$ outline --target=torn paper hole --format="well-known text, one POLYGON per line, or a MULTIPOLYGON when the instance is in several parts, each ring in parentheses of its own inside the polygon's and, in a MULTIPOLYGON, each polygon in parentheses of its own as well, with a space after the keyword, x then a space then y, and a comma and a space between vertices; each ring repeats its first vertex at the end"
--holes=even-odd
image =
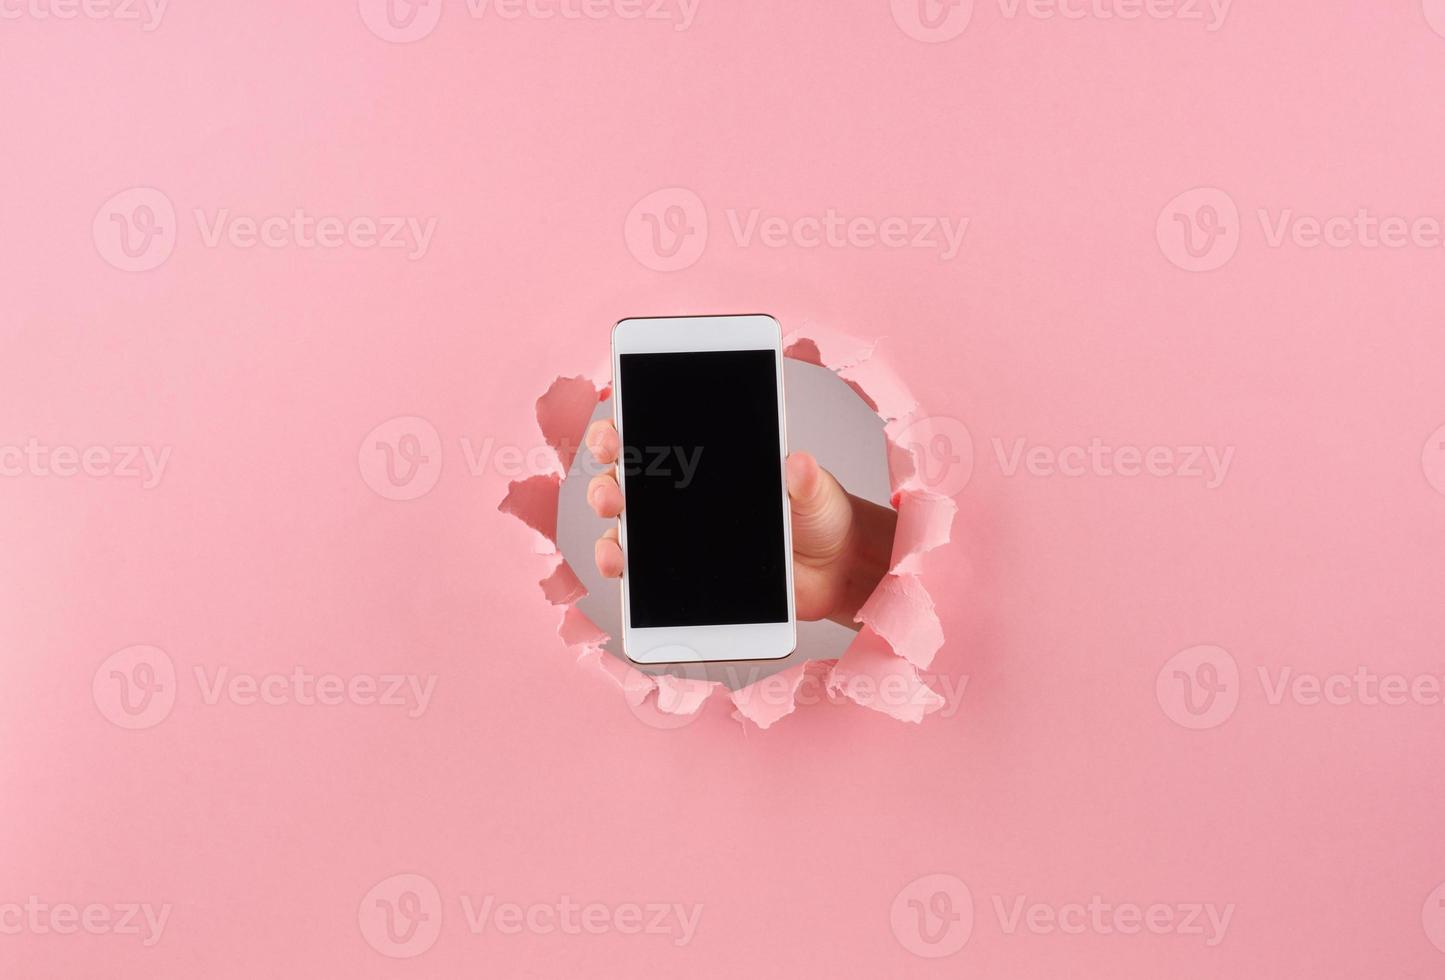
POLYGON ((796 711, 799 686, 812 677, 830 693, 903 721, 918 722, 945 702, 920 676, 945 641, 934 604, 923 582, 921 556, 947 542, 956 510, 953 500, 930 492, 922 479, 921 447, 897 439, 917 415, 917 402, 878 353, 880 344, 863 342, 811 325, 784 338, 788 445, 809 450, 854 495, 898 510, 891 569, 858 614, 859 632, 828 622, 798 622, 798 650, 781 661, 638 667, 620 651, 621 615, 619 583, 601 577, 593 563, 593 542, 612 522, 596 517, 585 502, 586 483, 601 469, 581 442, 590 420, 611 416, 610 378, 557 377, 536 403, 537 422, 565 477, 546 472, 512 483, 499 507, 542 535, 553 564, 540 583, 544 600, 564 608, 558 636, 576 653, 581 669, 600 675, 621 691, 630 709, 657 727, 676 728, 696 717, 709 699, 727 694, 735 717, 765 729, 796 711))

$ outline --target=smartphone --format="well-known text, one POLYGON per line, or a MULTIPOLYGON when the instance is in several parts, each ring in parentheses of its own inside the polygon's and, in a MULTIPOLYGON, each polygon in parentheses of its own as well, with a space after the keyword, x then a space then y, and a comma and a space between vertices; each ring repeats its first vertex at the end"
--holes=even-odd
POLYGON ((621 590, 624 653, 639 665, 782 659, 796 648, 796 633, 790 517, 784 463, 787 450, 780 326, 770 315, 628 318, 616 324, 612 335, 615 421, 622 445, 616 473, 624 502, 618 535, 625 559, 621 590))

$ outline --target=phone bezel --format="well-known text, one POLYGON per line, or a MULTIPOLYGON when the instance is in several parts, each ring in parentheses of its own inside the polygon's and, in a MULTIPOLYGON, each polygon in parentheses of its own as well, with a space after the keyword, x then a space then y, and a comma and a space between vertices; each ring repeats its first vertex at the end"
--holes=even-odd
POLYGON ((627 555, 626 477, 619 465, 617 475, 625 506, 619 521, 619 537, 625 560, 620 592, 623 629, 622 644, 625 655, 635 663, 647 665, 784 659, 796 649, 796 619, 790 512, 786 482, 787 435, 781 333, 777 320, 765 314, 628 318, 617 322, 612 330, 613 396, 614 423, 625 446, 621 407, 625 393, 621 384, 620 355, 635 353, 676 353, 769 349, 774 352, 779 433, 779 492, 783 518, 788 620, 784 622, 674 627, 635 628, 631 625, 627 555))

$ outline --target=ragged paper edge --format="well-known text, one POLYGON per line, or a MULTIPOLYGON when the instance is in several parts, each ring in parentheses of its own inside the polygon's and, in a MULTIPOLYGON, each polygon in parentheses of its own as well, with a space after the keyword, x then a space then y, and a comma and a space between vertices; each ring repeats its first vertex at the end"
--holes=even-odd
POLYGON ((784 339, 785 351, 835 371, 884 419, 892 501, 898 513, 890 570, 854 618, 861 631, 828 675, 828 690, 903 721, 916 722, 943 705, 943 699, 929 688, 917 672, 928 667, 945 640, 934 604, 922 581, 922 556, 948 542, 957 508, 953 499, 930 493, 920 480, 922 446, 901 443, 897 437, 913 422, 919 403, 878 352, 885 340, 867 343, 809 324, 784 339), (899 698, 892 688, 900 686, 907 696, 899 698), (864 682, 888 677, 886 685, 864 682))
POLYGON ((732 692, 730 696, 734 708, 733 717, 740 721, 750 721, 758 727, 765 730, 795 711, 797 693, 810 666, 825 665, 830 671, 833 661, 804 661, 732 692))
POLYGON ((556 527, 561 481, 555 474, 541 474, 510 482, 507 494, 498 506, 498 510, 516 517, 540 536, 546 544, 538 549, 544 553, 554 553, 556 548, 556 527))
MULTIPOLYGON (((809 675, 820 676, 828 691, 901 721, 917 723, 945 702, 918 674, 930 664, 945 640, 934 605, 922 581, 922 556, 948 542, 957 508, 952 499, 928 493, 920 481, 920 447, 901 445, 896 439, 919 406, 901 380, 876 353, 882 341, 868 343, 810 324, 783 338, 785 355, 833 370, 884 420, 892 498, 898 517, 890 570, 858 613, 859 634, 838 660, 807 660, 729 693, 734 718, 766 729, 796 711, 798 689, 809 675)), ((694 715, 724 684, 666 674, 648 675, 603 649, 608 637, 574 605, 586 589, 556 548, 556 523, 561 480, 570 468, 597 403, 611 395, 607 380, 558 376, 536 403, 537 423, 563 474, 541 474, 511 483, 499 509, 518 518, 543 538, 542 551, 556 555, 551 571, 539 583, 547 602, 565 607, 558 632, 565 645, 577 651, 578 663, 611 679, 634 708, 655 693, 657 710, 676 715, 694 715)))
POLYGON ((585 431, 599 402, 610 395, 610 386, 584 376, 556 378, 536 403, 536 419, 545 443, 551 449, 558 472, 542 473, 511 482, 498 510, 518 518, 541 537, 538 550, 553 556, 551 571, 538 583, 546 601, 564 608, 557 632, 564 645, 576 652, 578 665, 613 682, 631 707, 641 706, 655 691, 659 710, 675 714, 690 714, 699 711, 716 686, 703 681, 646 675, 629 663, 606 652, 607 635, 574 604, 587 593, 584 584, 557 549, 556 532, 561 483, 581 446, 585 431))
POLYGON ((861 705, 886 714, 900 721, 920 723, 925 715, 944 707, 944 699, 923 681, 914 665, 896 654, 887 641, 869 626, 864 626, 858 636, 830 672, 827 683, 830 693, 841 694, 861 705))
POLYGON ((583 433, 576 428, 576 419, 581 418, 584 426, 603 395, 590 379, 581 375, 569 378, 557 377, 536 403, 536 418, 546 443, 555 453, 560 465, 561 475, 564 479, 580 446, 583 433))

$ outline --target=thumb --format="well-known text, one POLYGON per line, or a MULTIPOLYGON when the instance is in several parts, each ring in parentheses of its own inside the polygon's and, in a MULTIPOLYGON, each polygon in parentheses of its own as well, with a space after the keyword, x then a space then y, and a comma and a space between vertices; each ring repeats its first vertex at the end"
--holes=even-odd
POLYGON ((846 542, 851 524, 852 509, 847 495, 835 478, 818 464, 810 454, 800 451, 789 455, 786 461, 787 482, 791 508, 793 550, 800 558, 825 564, 841 553, 846 542))

